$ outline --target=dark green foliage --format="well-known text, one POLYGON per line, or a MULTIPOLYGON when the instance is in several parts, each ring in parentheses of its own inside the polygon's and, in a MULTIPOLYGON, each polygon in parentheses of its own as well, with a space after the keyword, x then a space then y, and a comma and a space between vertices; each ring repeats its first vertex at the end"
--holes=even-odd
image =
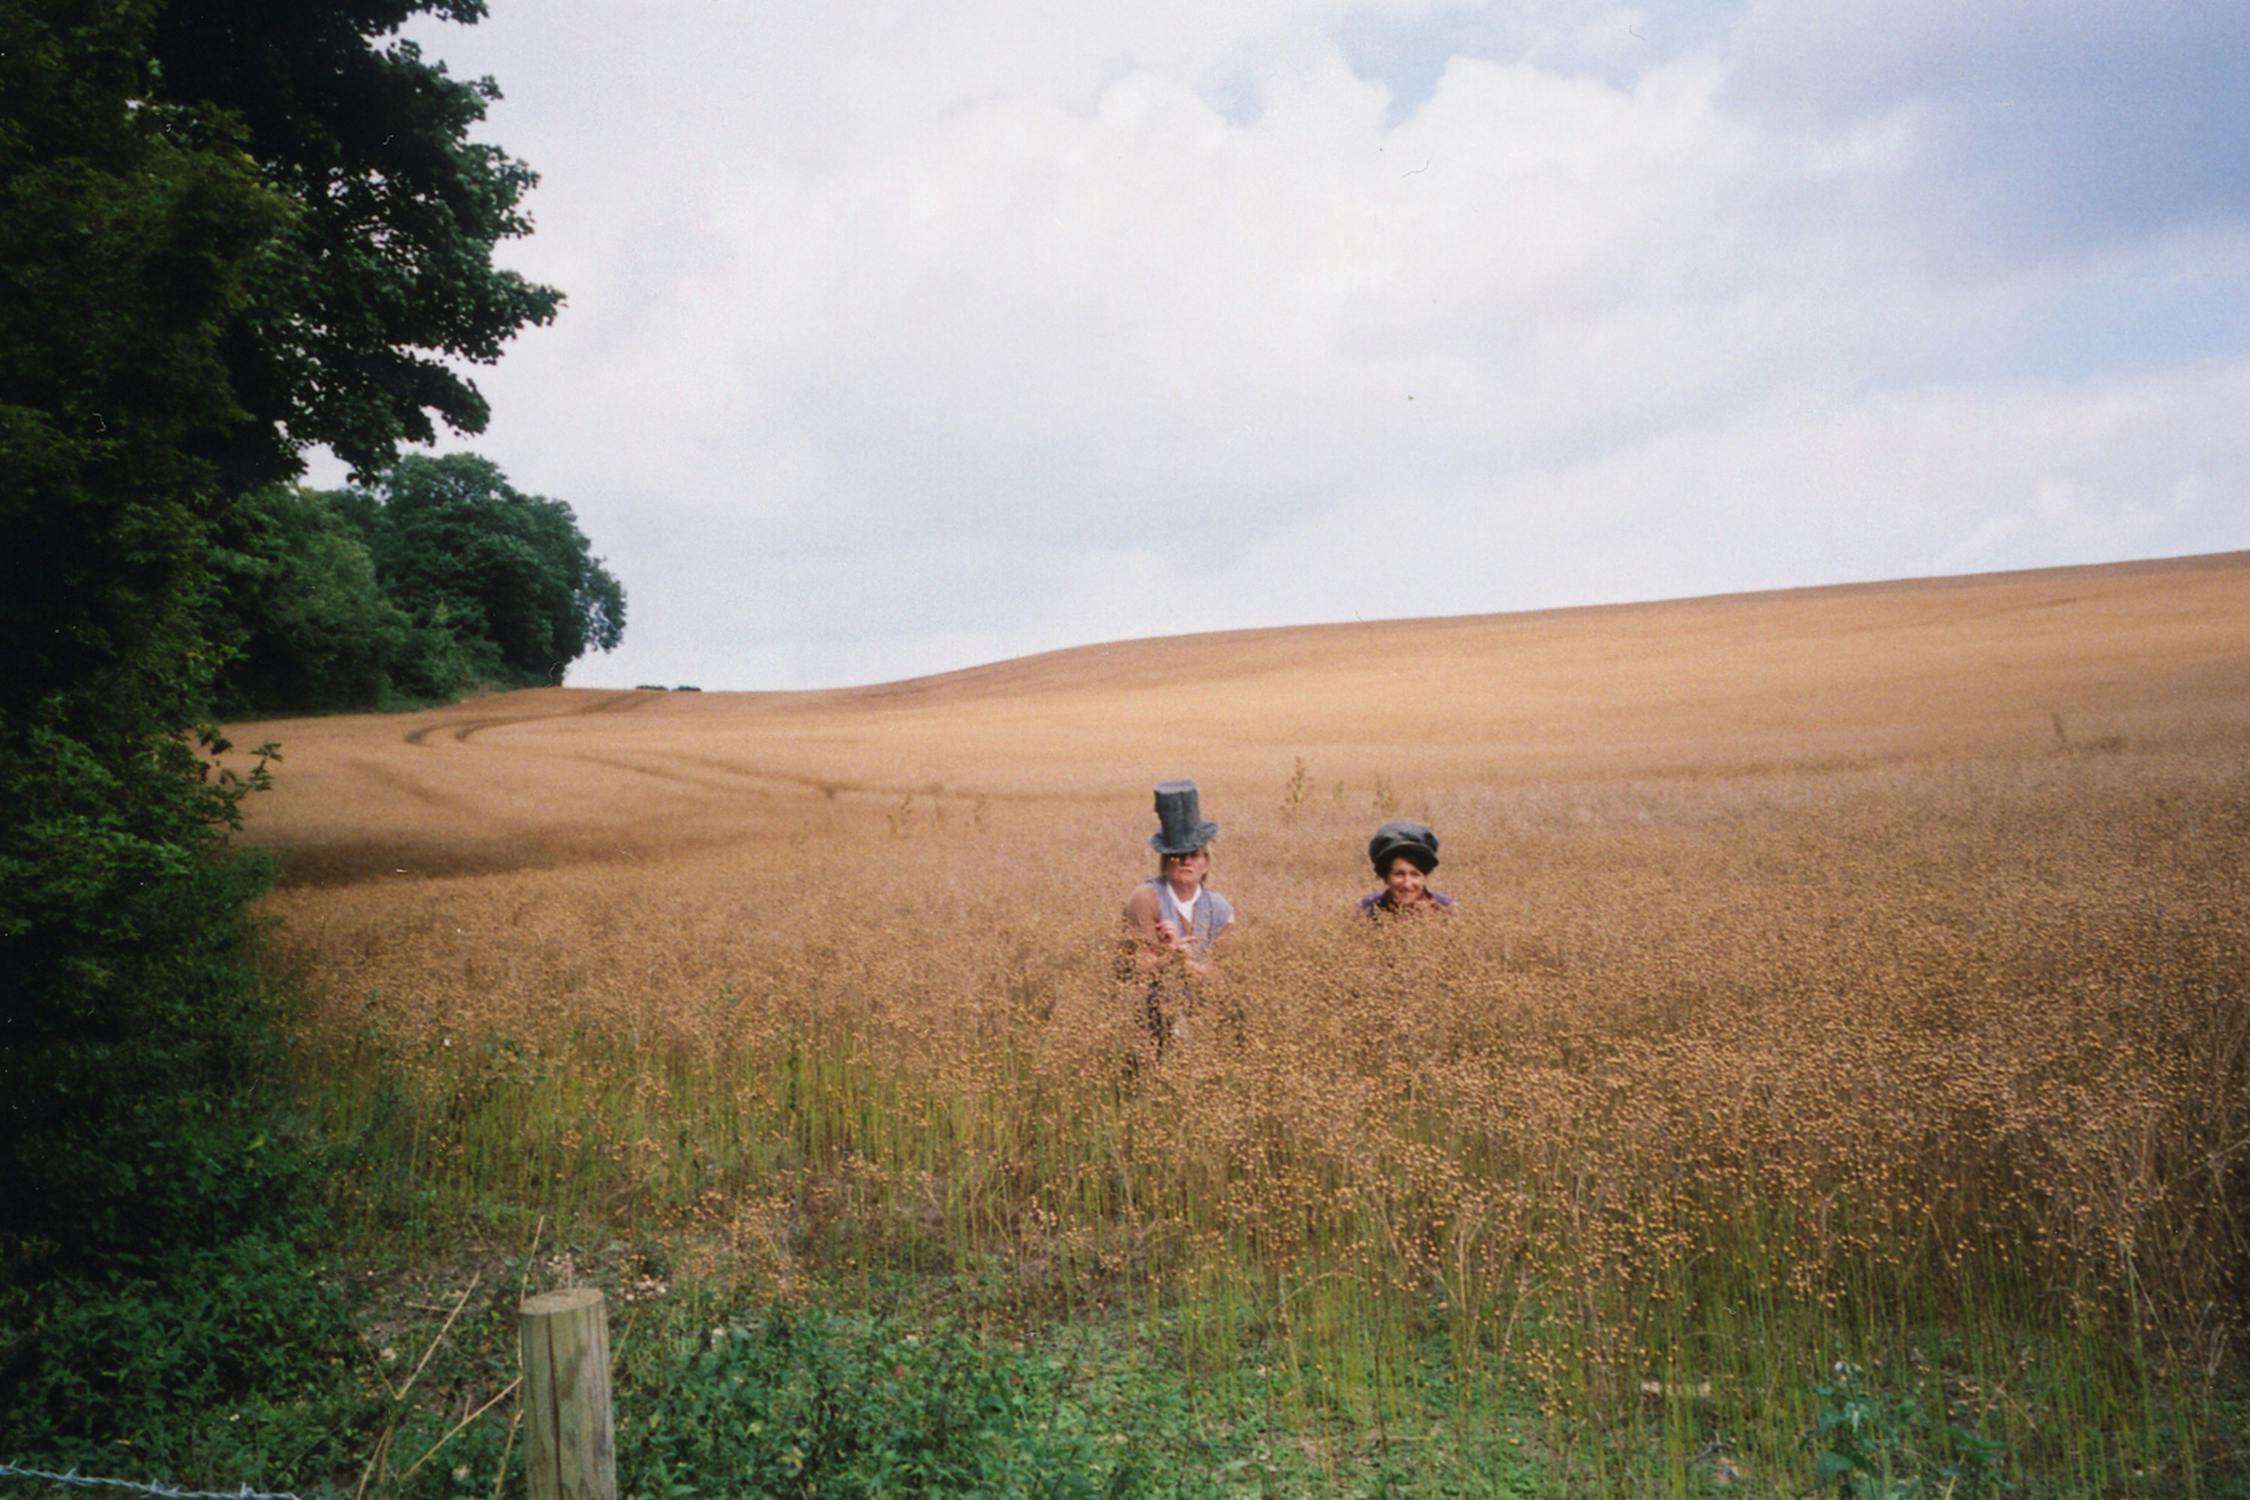
MULTIPOLYGON (((285 1249, 216 1264, 238 1243, 282 1245, 301 1231, 309 1165, 279 1121, 270 996, 241 963, 261 868, 226 851, 245 781, 219 774, 194 733, 226 650, 211 639, 216 541, 248 531, 234 497, 294 474, 301 445, 326 441, 357 466, 388 463, 398 440, 482 425, 483 402, 444 359, 488 360, 519 326, 551 315, 557 295, 491 266, 493 242, 524 227, 515 207, 531 177, 518 163, 465 138, 493 91, 448 79, 403 44, 372 44, 418 10, 473 19, 469 0, 304 0, 282 7, 215 0, 13 0, 0 6, 0 535, 0 1054, 0 1404, 9 1434, 84 1442, 128 1406, 311 1379, 307 1341, 278 1334, 318 1324, 285 1249), (85 1382, 119 1368, 117 1323, 132 1309, 169 1309, 170 1363, 142 1367, 130 1397, 85 1382)), ((311 526, 300 561, 326 593, 288 628, 303 670, 345 678, 364 667, 336 637, 372 614, 342 532, 311 526)), ((277 588, 282 560, 245 554, 277 588)))
POLYGON ((256 781, 199 780, 187 740, 163 739, 142 758, 104 767, 82 742, 44 728, 2 769, 12 808, 0 854, 0 908, 10 997, 0 1087, 7 1154, 0 1190, 0 1422, 18 1456, 79 1463, 127 1436, 151 1462, 220 1454, 260 1470, 279 1438, 350 1398, 331 1362, 336 1316, 298 1266, 290 1243, 312 1227, 316 1162, 289 1128, 275 1078, 274 993, 238 960, 249 935, 246 903, 267 879, 262 859, 226 854, 223 839, 234 800, 256 781), (259 1420, 222 1428, 197 1420, 199 1407, 243 1400, 259 1420))
POLYGON ((449 78, 407 44, 370 45, 419 10, 474 20, 482 5, 431 0, 313 0, 281 9, 238 3, 32 1, 0 9, 0 466, 9 543, 0 573, 0 632, 11 661, 0 696, 0 730, 21 730, 32 706, 55 691, 133 722, 132 732, 181 727, 211 665, 196 615, 207 530, 234 494, 296 472, 299 446, 320 441, 370 473, 390 463, 399 440, 433 436, 432 412, 463 431, 482 428, 483 400, 440 356, 490 361, 516 328, 552 317, 559 295, 491 265, 493 243, 526 228, 516 206, 533 177, 521 164, 465 136, 496 91, 449 78))
POLYGON ((1127 1492, 1135 1480, 1128 1458, 1102 1442, 1075 1409, 1064 1410, 1053 1364, 980 1341, 957 1325, 918 1335, 886 1323, 859 1324, 814 1310, 776 1307, 723 1332, 704 1348, 668 1363, 630 1391, 629 1421, 618 1434, 620 1493, 657 1499, 716 1493, 849 1496, 940 1494, 1091 1496, 1127 1492))
POLYGON ((408 458, 371 488, 332 493, 274 485, 248 494, 230 508, 213 553, 212 634, 233 653, 217 674, 217 711, 234 718, 257 712, 368 708, 450 699, 475 686, 508 687, 550 682, 589 647, 608 650, 622 637, 625 605, 622 588, 591 553, 568 505, 515 491, 489 461, 463 455, 442 459, 408 458))
POLYGON ((13 814, 0 833, 0 929, 6 932, 7 1046, 0 1054, 0 1116, 11 1151, 0 1189, 0 1224, 30 1269, 153 1259, 171 1245, 216 1243, 244 1218, 261 1219, 289 1158, 270 1137, 262 1088, 274 1059, 268 992, 236 959, 247 932, 246 904, 267 878, 262 859, 226 856, 223 836, 245 783, 203 782, 191 770, 197 759, 181 739, 158 740, 142 757, 106 765, 83 741, 38 725, 1 770, 13 814))
MULTIPOLYGON (((105 1256, 226 1175, 189 1129, 256 1070, 264 1019, 246 1013, 234 955, 254 883, 222 858, 236 795, 186 743, 223 651, 208 638, 215 529, 251 530, 228 514, 235 478, 274 480, 294 465, 294 444, 325 438, 361 460, 386 458, 390 436, 427 429, 426 405, 468 423, 482 416, 469 390, 417 349, 486 357, 510 331, 554 305, 489 265, 527 178, 512 163, 463 139, 487 92, 450 82, 400 48, 379 54, 360 32, 427 6, 354 7, 308 2, 278 14, 247 6, 45 2, 0 7, 0 519, 9 538, 0 592, 0 973, 6 1040, 0 1120, 0 1233, 69 1258, 105 1256), (357 256, 397 263, 360 277, 330 264, 350 227, 357 256), (336 144, 372 129, 404 136, 380 151, 336 144), (176 1174, 163 1140, 206 1168, 176 1174), (276 302, 277 279, 303 296, 276 302)), ((371 612, 340 530, 306 529, 331 584, 326 620, 371 612)), ((198 1211, 186 1231, 224 1233, 224 1219, 198 1211)), ((319 668, 347 675, 359 666, 331 651, 319 668)))
POLYGON ((29 1322, 37 1355, 0 1392, 0 1423, 15 1453, 38 1453, 47 1465, 79 1465, 106 1473, 126 1451, 136 1472, 182 1477, 224 1475, 227 1484, 278 1489, 347 1464, 366 1449, 375 1408, 349 1369, 358 1359, 354 1331, 339 1296, 283 1241, 256 1235, 227 1245, 174 1256, 153 1275, 64 1276, 46 1286, 29 1322))
POLYGON ((417 624, 446 630, 461 642, 482 675, 504 686, 559 681, 564 669, 589 649, 612 650, 622 638, 626 611, 623 588, 591 553, 569 505, 516 491, 494 463, 461 453, 441 458, 408 457, 383 476, 373 490, 343 506, 364 529, 385 593, 417 624))
POLYGON ((136 738, 184 727, 208 662, 197 627, 204 526, 224 501, 213 466, 200 458, 245 417, 225 377, 224 331, 249 303, 250 261, 291 212, 285 198, 259 179, 224 120, 192 106, 150 100, 152 4, 100 6, 67 31, 17 4, 0 10, 0 469, 0 501, 8 542, 0 568, 0 628, 10 667, 0 678, 0 730, 10 751, 35 724, 86 739, 105 762, 136 738))
POLYGON ((274 485, 246 495, 233 506, 213 557, 216 640, 235 645, 238 654, 220 670, 218 710, 232 717, 260 709, 329 709, 382 706, 391 695, 391 671, 407 653, 410 622, 382 593, 367 545, 355 527, 314 491, 274 485))
POLYGON ((1808 1439, 1814 1449, 1813 1491, 1829 1491, 1858 1500, 1906 1500, 1925 1495, 1984 1496, 2003 1488, 1998 1477, 2007 1452, 2004 1444, 1947 1419, 1941 1405, 1935 1413, 1916 1394, 1892 1397, 1868 1386, 1859 1367, 1838 1359, 1829 1380, 1813 1387, 1821 1403, 1808 1439))
MULTIPOLYGON (((1281 1407, 1275 1395, 1290 1379, 1265 1362, 1287 1357, 1275 1347, 1247 1348, 1237 1365, 1190 1374, 1180 1363, 1174 1324, 1092 1313, 1053 1327, 985 1327, 981 1290, 957 1284, 932 1302, 868 1311, 750 1304, 694 1292, 656 1303, 610 1302, 619 1494, 637 1500, 692 1496, 1079 1495, 1169 1497, 1326 1494, 1547 1495, 1567 1492, 1526 1439, 1546 1429, 1528 1392, 1485 1379, 1457 1385, 1452 1350, 1433 1344, 1418 1389, 1394 1392, 1391 1434, 1343 1413, 1281 1407)), ((429 1456, 397 1493, 418 1498, 523 1493, 523 1444, 509 1445, 507 1402, 454 1431, 517 1373, 513 1280, 479 1312, 480 1291, 432 1358, 392 1446, 392 1476, 429 1456)), ((440 1285, 420 1288, 428 1324, 395 1341, 402 1365, 427 1344, 456 1294, 440 1285)))
MULTIPOLYGON (((1086 1497, 1173 1492, 1153 1477, 1135 1414, 1089 1408, 1067 1362, 1040 1348, 974 1333, 955 1319, 919 1327, 896 1316, 837 1313, 811 1306, 738 1307, 724 1312, 675 1304, 628 1312, 628 1332, 614 1325, 613 1413, 619 1495, 631 1497, 972 1495, 1086 1497)), ((374 1493, 429 1497, 524 1493, 524 1446, 510 1437, 512 1401, 491 1402, 519 1372, 514 1283, 466 1298, 467 1313, 439 1339, 436 1319, 405 1334, 386 1333, 398 1368, 418 1363, 424 1372, 409 1401, 391 1403, 387 1421, 396 1431, 374 1493)), ((310 1467, 280 1478, 303 1493, 322 1473, 310 1467)), ((1142 1371, 1142 1377, 1169 1383, 1171 1372, 1142 1371)))
POLYGON ((587 649, 612 650, 621 639, 625 618, 624 589, 591 552, 568 504, 516 491, 490 461, 465 454, 440 458, 408 457, 368 486, 332 492, 273 486, 247 495, 231 508, 213 556, 212 634, 233 653, 218 675, 219 709, 235 717, 254 712, 380 707, 453 698, 472 688, 527 686, 554 682, 587 649))
POLYGON ((294 472, 296 445, 323 441, 356 469, 370 473, 388 465, 401 441, 426 442, 435 436, 432 412, 458 431, 481 431, 488 413, 482 396, 443 356, 489 364, 518 328, 551 320, 561 296, 492 264, 493 244, 529 231, 517 204, 536 176, 496 147, 467 138, 499 91, 491 80, 457 81, 403 40, 377 44, 418 13, 471 23, 484 15, 483 0, 308 0, 279 7, 250 0, 198 0, 160 7, 152 39, 152 61, 163 93, 225 112, 264 178, 286 196, 292 212, 251 266, 254 296, 225 326, 222 344, 229 385, 256 420, 233 428, 221 452, 233 489, 294 472))

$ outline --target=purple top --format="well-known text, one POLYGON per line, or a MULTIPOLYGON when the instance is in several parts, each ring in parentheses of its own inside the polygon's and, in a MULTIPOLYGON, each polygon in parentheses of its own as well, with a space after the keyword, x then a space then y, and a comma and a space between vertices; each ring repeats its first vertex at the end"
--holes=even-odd
MULTIPOLYGON (((1373 918, 1379 913, 1396 914, 1400 907, 1388 888, 1365 896, 1358 903, 1358 910, 1373 918)), ((1441 910, 1455 909, 1456 902, 1449 896, 1431 890, 1426 892, 1427 904, 1441 910)))

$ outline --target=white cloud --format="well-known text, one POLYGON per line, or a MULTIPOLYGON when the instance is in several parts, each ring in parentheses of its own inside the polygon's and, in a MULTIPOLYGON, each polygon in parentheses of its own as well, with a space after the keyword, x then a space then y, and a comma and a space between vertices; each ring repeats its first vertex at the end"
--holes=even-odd
MULTIPOLYGON (((431 42, 507 87, 491 133, 547 175, 533 203, 541 231, 511 259, 568 290, 571 306, 482 379, 497 413, 481 450, 524 488, 568 499, 632 596, 626 647, 581 664, 577 679, 787 687, 896 676, 1079 641, 1230 625, 1518 607, 2250 545, 2239 423, 2250 334, 2209 313, 2246 297, 2241 228, 2193 194, 2156 230, 2119 218, 2090 250, 2002 235, 1977 246, 1932 170, 1957 157, 1977 38, 1923 16, 1908 51, 1948 59, 1947 90, 1917 93, 1871 62, 1784 98, 1773 69, 1821 41, 1763 6, 1668 33, 1642 12, 1568 0, 1504 10, 1439 4, 957 8, 656 6, 611 37, 594 7, 555 0, 431 42), (1339 40, 1376 24, 1388 78, 1360 76, 1372 43, 1339 40), (1201 610, 1151 608, 1189 584, 1201 610), (2162 318, 2135 314, 2170 286, 2162 318)), ((2095 3, 2109 46, 2139 33, 2095 3)), ((2044 74, 2019 66, 2004 81, 2027 98, 2044 74)))
POLYGON ((1852 396, 1774 397, 1712 423, 1672 431, 1588 461, 1441 492, 1413 489, 1379 492, 1262 539, 1222 575, 1216 598, 1256 597, 1296 619, 1465 613, 2230 549, 2250 542, 2240 508, 2221 499, 2250 492, 2250 456, 2234 433, 2250 392, 2250 360, 2085 387, 1933 388, 1852 396), (1694 586, 1681 589, 1682 565, 1693 567, 1694 586))

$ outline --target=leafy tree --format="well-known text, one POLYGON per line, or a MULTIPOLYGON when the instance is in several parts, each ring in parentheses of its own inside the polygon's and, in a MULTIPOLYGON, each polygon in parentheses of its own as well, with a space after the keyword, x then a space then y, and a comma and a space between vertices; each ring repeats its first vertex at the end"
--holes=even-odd
POLYGON ((491 263, 494 243, 529 232, 519 199, 537 178, 524 164, 467 135, 500 93, 491 79, 456 80, 407 41, 373 45, 419 13, 470 23, 485 15, 485 0, 294 0, 284 7, 253 0, 176 0, 153 8, 152 81, 161 94, 223 113, 265 182, 285 196, 291 210, 249 266, 252 297, 227 321, 221 346, 232 391, 254 420, 233 426, 220 452, 235 488, 297 471, 298 446, 321 441, 362 473, 386 467, 402 441, 430 442, 436 416, 458 431, 482 431, 488 414, 482 395, 447 360, 491 363, 518 328, 551 320, 561 295, 491 263))
POLYGON ((129 1274, 281 1221, 303 1169, 270 1126, 267 997, 237 962, 260 872, 226 851, 244 781, 219 773, 194 733, 222 654, 211 638, 214 533, 245 490, 294 475, 302 445, 323 441, 362 469, 383 467, 400 441, 483 424, 482 397, 447 361, 489 361, 515 330, 553 315, 559 295, 491 265, 494 242, 523 231, 524 166, 466 137, 495 91, 451 78, 389 35, 413 13, 475 20, 479 0, 8 0, 0 5, 0 525, 0 650, 0 1060, 0 1428, 27 1430, 8 1393, 45 1387, 23 1372, 70 1358, 58 1287, 129 1274))
POLYGON ((564 669, 590 649, 614 650, 625 627, 623 587, 594 556, 567 503, 515 491, 495 464, 472 454, 409 458, 400 461, 353 511, 367 530, 385 590, 417 622, 445 621, 466 640, 489 645, 492 675, 508 683, 558 682, 564 669))
POLYGON ((222 333, 248 302, 248 264, 290 209, 236 149, 223 119, 149 97, 148 5, 63 17, 16 7, 0 11, 0 310, 0 467, 9 539, 0 606, 11 670, 0 676, 0 987, 10 996, 0 1074, 0 1129, 10 1150, 0 1185, 0 1222, 39 1258, 110 1252, 131 1235, 141 1163, 161 1165, 194 1096, 256 1039, 227 1027, 239 987, 221 961, 250 890, 217 866, 236 790, 213 785, 186 737, 213 661, 201 629, 204 530, 223 499, 212 463, 197 456, 244 419, 225 378, 222 333), (83 1171, 85 1192, 65 1191, 72 1171, 83 1171))
POLYGON ((461 455, 442 459, 408 458, 369 487, 330 492, 271 485, 238 499, 222 521, 213 555, 213 631, 217 644, 232 651, 218 673, 219 706, 232 717, 259 711, 370 707, 450 697, 477 683, 508 685, 550 681, 587 649, 613 649, 624 625, 624 590, 591 553, 568 505, 518 492, 484 459, 461 455))
POLYGON ((357 529, 316 491, 276 485, 255 491, 232 506, 212 557, 218 641, 236 649, 218 677, 219 706, 232 717, 259 710, 344 708, 381 705, 391 694, 390 669, 405 649, 408 618, 382 594, 371 553, 357 529))
POLYGON ((22 731, 34 706, 62 693, 64 713, 127 721, 124 733, 171 732, 186 722, 213 664, 198 621, 206 529, 235 494, 297 472, 299 447, 321 441, 368 473, 388 465, 400 440, 434 436, 433 416, 467 432, 484 425, 483 398, 446 360, 490 361, 515 329, 551 318, 560 295, 491 264, 492 245, 528 227, 517 206, 533 175, 501 151, 465 138, 497 91, 489 81, 455 81, 406 42, 374 43, 417 12, 470 22, 483 14, 481 0, 308 0, 279 9, 242 0, 16 0, 0 12, 0 250, 9 295, 0 306, 0 443, 11 544, 0 570, 0 626, 12 657, 0 703, 0 735, 22 731))
POLYGON ((0 678, 0 732, 12 752, 39 729, 85 742, 106 766, 137 758, 130 745, 187 724, 208 663, 198 620, 204 527, 223 499, 212 464, 201 458, 246 417, 226 377, 222 342, 250 301, 250 266, 261 244, 285 226, 291 206, 243 157, 224 118, 149 97, 148 7, 116 6, 70 25, 18 5, 0 11, 0 301, 0 477, 10 544, 0 565, 0 618, 11 666, 0 678))

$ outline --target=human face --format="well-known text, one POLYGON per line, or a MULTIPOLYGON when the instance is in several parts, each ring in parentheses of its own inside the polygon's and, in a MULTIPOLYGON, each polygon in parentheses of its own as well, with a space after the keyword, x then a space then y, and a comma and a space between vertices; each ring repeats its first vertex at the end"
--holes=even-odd
POLYGON ((1190 891, 1200 887, 1207 875, 1210 865, 1210 858, 1207 849, 1199 849, 1185 855, 1168 857, 1165 861, 1165 875, 1176 891, 1190 891))
POLYGON ((1385 881, 1388 891, 1396 903, 1402 906, 1420 902, 1427 898, 1427 876, 1409 859, 1402 856, 1393 859, 1385 881))

